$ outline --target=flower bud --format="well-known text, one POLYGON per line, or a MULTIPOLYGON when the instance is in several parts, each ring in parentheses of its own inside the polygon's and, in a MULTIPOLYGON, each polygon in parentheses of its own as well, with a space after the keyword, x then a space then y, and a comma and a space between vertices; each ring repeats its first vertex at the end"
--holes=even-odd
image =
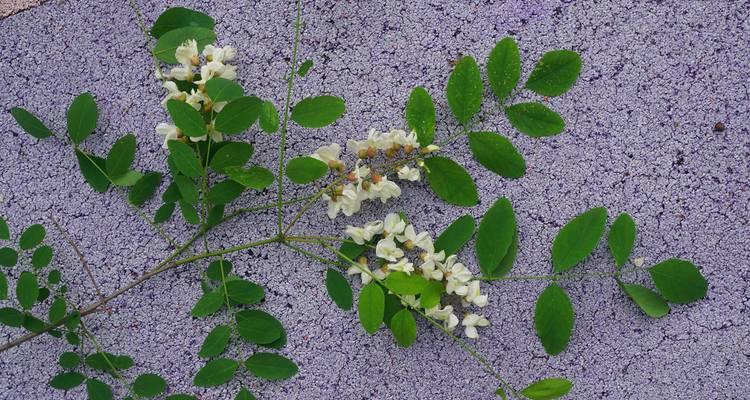
POLYGON ((377 184, 378 183, 382 180, 382 178, 377 172, 373 172, 372 175, 372 179, 373 183, 377 184))
POLYGON ((368 181, 363 181, 362 183, 362 187, 365 191, 369 191, 370 187, 371 187, 371 183, 368 181))
POLYGON ((195 55, 191 57, 191 62, 193 66, 198 66, 200 64, 200 60, 198 56, 199 55, 195 55))
POLYGON ((367 152, 366 154, 368 158, 374 158, 377 154, 377 149, 374 147, 369 147, 367 148, 367 152))
POLYGON ((414 148, 412 145, 408 144, 403 147, 403 150, 406 155, 407 155, 411 154, 414 150, 414 148))
POLYGON ((367 266, 368 265, 368 261, 366 257, 364 256, 360 256, 357 261, 359 264, 363 266, 367 266))
POLYGON ((413 250, 415 247, 414 241, 408 240, 402 245, 408 250, 413 250))
POLYGON ((363 159, 368 157, 368 149, 360 148, 357 153, 358 158, 363 159))

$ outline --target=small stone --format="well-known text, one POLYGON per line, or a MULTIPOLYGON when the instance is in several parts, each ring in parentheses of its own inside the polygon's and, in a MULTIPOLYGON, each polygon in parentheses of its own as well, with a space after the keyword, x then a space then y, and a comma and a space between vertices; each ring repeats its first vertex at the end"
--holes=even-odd
POLYGON ((639 268, 643 266, 645 262, 645 257, 640 257, 633 259, 633 264, 637 267, 639 268))
POLYGON ((714 127, 714 131, 719 132, 723 132, 726 128, 725 124, 722 122, 717 122, 714 127))

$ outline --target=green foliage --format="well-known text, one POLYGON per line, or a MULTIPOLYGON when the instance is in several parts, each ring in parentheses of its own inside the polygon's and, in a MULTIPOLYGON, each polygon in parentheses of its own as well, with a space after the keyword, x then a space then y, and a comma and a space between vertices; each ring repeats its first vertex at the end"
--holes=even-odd
POLYGON ((67 304, 66 300, 62 297, 57 297, 53 302, 50 307, 48 314, 48 318, 51 323, 55 323, 59 322, 63 320, 66 314, 67 310, 67 304))
POLYGON ((672 258, 664 261, 650 268, 649 273, 661 295, 667 300, 673 303, 680 304, 687 304, 698 300, 706 296, 708 287, 708 283, 694 264, 686 260, 672 258))
POLYGON ((159 16, 150 30, 150 33, 153 37, 158 39, 166 33, 172 30, 185 27, 200 27, 212 30, 214 26, 214 19, 203 13, 186 8, 180 7, 172 7, 167 9, 159 16))
POLYGON ((306 184, 322 177, 328 173, 328 166, 320 160, 310 157, 304 156, 292 159, 287 163, 286 174, 291 181, 298 184, 306 184))
POLYGON ((322 95, 323 96, 309 97, 305 98, 296 104, 291 113, 291 119, 302 127, 309 128, 321 128, 330 125, 340 118, 346 111, 344 100, 336 96, 322 95))
POLYGON ((107 384, 97 379, 91 378, 86 381, 86 388, 89 400, 111 400, 114 398, 111 387, 107 384))
POLYGON ((214 42, 217 36, 212 29, 200 26, 185 26, 176 29, 172 29, 159 36, 155 46, 154 46, 152 54, 160 60, 170 64, 177 64, 178 62, 175 56, 176 49, 183 43, 188 40, 192 39, 196 40, 198 47, 198 52, 202 51, 205 46, 214 42))
POLYGON ((623 290, 641 309, 644 313, 653 318, 659 318, 664 316, 669 313, 670 307, 661 295, 646 287, 635 284, 622 284, 620 285, 623 290))
POLYGON ((69 136, 75 146, 81 143, 95 130, 98 119, 98 109, 95 101, 93 97, 90 93, 86 92, 77 96, 71 104, 67 111, 67 128, 69 136))
POLYGON ((478 202, 478 195, 476 186, 471 177, 464 168, 451 159, 443 157, 429 157, 424 160, 427 173, 427 179, 431 188, 439 198, 451 204, 459 206, 468 207, 475 206, 478 202))
POLYGON ((305 77, 313 66, 313 61, 309 59, 307 60, 306 60, 302 63, 297 71, 298 76, 303 77, 305 77))
POLYGON ((18 260, 18 254, 16 250, 8 247, 0 248, 0 266, 11 267, 15 266, 18 260))
POLYGON ((135 364, 132 358, 126 355, 120 355, 104 352, 98 352, 89 355, 85 359, 85 364, 89 367, 93 369, 106 372, 112 374, 116 371, 113 368, 119 371, 123 371, 130 368, 135 364))
POLYGON ((528 102, 513 105, 505 108, 505 114, 512 126, 528 136, 535 137, 542 137, 553 136, 563 132, 565 128, 565 122, 558 114, 541 103, 533 102, 528 102))
POLYGON ((209 165, 211 168, 220 173, 224 173, 226 167, 241 167, 247 163, 252 156, 254 151, 253 147, 251 144, 243 142, 222 142, 221 146, 211 158, 209 165))
POLYGON ((1 270, 0 273, 0 300, 6 300, 8 297, 8 283, 6 275, 1 270))
POLYGON ((445 251, 446 257, 450 255, 455 254, 470 240, 474 233, 476 225, 475 219, 470 215, 465 215, 458 218, 439 235, 434 242, 435 252, 445 251))
POLYGON ((343 310, 350 310, 353 305, 353 296, 352 289, 345 277, 340 273, 332 268, 328 268, 326 273, 325 284, 329 295, 336 305, 343 310))
POLYGON ((385 296, 382 289, 376 282, 372 281, 363 287, 360 291, 358 305, 358 313, 360 322, 366 332, 372 335, 378 330, 383 320, 384 314, 385 296))
POLYGON ((516 86, 520 78, 521 68, 521 62, 518 46, 512 37, 507 37, 499 41, 493 49, 489 56, 487 64, 487 74, 490 86, 501 103, 508 97, 516 86))
POLYGON ((202 115, 190 105, 183 101, 173 99, 167 100, 167 109, 174 123, 184 135, 191 137, 200 137, 205 135, 208 133, 207 128, 202 115))
POLYGON ((131 133, 124 136, 116 141, 107 156, 105 165, 107 175, 113 180, 122 176, 130 170, 130 167, 135 158, 136 152, 136 139, 135 135, 131 133))
POLYGON ((170 157, 179 171, 187 177, 196 177, 202 175, 203 170, 200 162, 192 148, 183 142, 176 140, 170 140, 168 143, 168 148, 170 153, 170 157))
POLYGON ((154 374, 140 374, 135 380, 132 386, 133 390, 137 395, 149 398, 155 397, 164 392, 166 388, 166 383, 164 379, 158 375, 154 374))
POLYGON ((141 206, 155 194, 162 180, 162 174, 158 172, 148 172, 141 177, 130 190, 128 196, 128 201, 135 206, 141 206))
POLYGON ((204 293, 203 295, 194 306, 191 312, 192 316, 197 318, 204 317, 210 315, 214 313, 220 309, 224 303, 224 299, 223 294, 217 291, 204 293))
POLYGON ((231 333, 231 328, 228 326, 221 325, 214 328, 206 337, 200 349, 199 356, 204 358, 217 356, 224 352, 229 342, 231 333))
POLYGON ((392 317, 390 328, 393 333, 395 339, 399 346, 407 348, 411 346, 416 339, 416 324, 412 312, 406 309, 402 309, 392 317))
POLYGON ((449 78, 446 93, 448 104, 454 116, 462 125, 466 125, 481 108, 483 92, 483 85, 479 69, 473 57, 469 56, 463 56, 456 64, 454 69, 449 78))
POLYGON ((269 186, 274 182, 275 178, 274 174, 269 170, 265 168, 257 166, 254 166, 248 169, 244 169, 243 167, 224 167, 224 173, 236 182, 246 187, 258 190, 261 190, 269 186))
POLYGON ((260 352, 255 354, 246 360, 245 365, 248 370, 253 374, 258 377, 269 380, 281 380, 288 379, 297 374, 298 368, 294 362, 280 355, 269 353, 260 352))
POLYGON ((237 332, 241 338, 249 342, 262 345, 272 343, 281 337, 283 328, 280 329, 281 325, 276 318, 265 312, 260 310, 244 310, 236 314, 237 328, 237 332))
POLYGON ((625 264, 630 256, 635 241, 636 233, 636 228, 635 223, 630 215, 626 213, 622 213, 616 218, 611 227, 608 237, 608 245, 610 252, 615 260, 618 270, 625 264))
POLYGON ((271 101, 264 101, 261 107, 261 111, 259 117, 259 124, 262 130, 267 133, 274 133, 278 131, 279 127, 279 118, 277 109, 271 101))
POLYGON ((477 258, 483 275, 487 277, 495 277, 499 276, 500 264, 506 255, 512 243, 516 230, 516 223, 514 211, 510 201, 504 197, 496 201, 483 217, 477 232, 477 236, 475 248, 477 258))
POLYGON ((227 295, 229 296, 230 300, 240 304, 257 304, 264 298, 265 294, 263 287, 255 283, 245 280, 237 279, 225 283, 227 295))
POLYGON ((568 50, 556 50, 545 53, 535 67, 527 81, 525 87, 541 95, 553 97, 558 96, 568 91, 576 81, 580 73, 582 65, 580 57, 576 52, 568 50))
POLYGON ((19 303, 24 309, 31 309, 36 302, 39 295, 39 287, 36 276, 34 273, 27 271, 23 271, 19 276, 16 287, 16 296, 19 303))
POLYGON ((49 385, 53 388, 66 391, 74 388, 82 384, 86 378, 85 376, 77 372, 65 372, 57 375, 50 380, 49 385))
POLYGON ((53 248, 47 245, 43 245, 35 249, 32 255, 32 267, 37 268, 42 268, 48 266, 51 261, 53 257, 53 248))
POLYGON ((189 223, 193 225, 196 225, 200 223, 200 217, 194 207, 189 203, 185 201, 180 201, 179 204, 181 213, 184 219, 189 223))
POLYGON ((164 203, 156 212, 154 218, 154 222, 158 224, 166 221, 171 217, 175 209, 175 205, 174 201, 169 203, 164 203))
POLYGON ((206 272, 208 278, 217 281, 221 281, 226 279, 229 275, 232 270, 233 266, 231 262, 223 259, 212 261, 209 265, 206 272))
POLYGON ((431 95, 422 87, 415 87, 412 91, 408 100, 405 111, 406 122, 408 127, 416 132, 418 142, 422 148, 432 143, 434 138, 436 118, 435 113, 435 108, 431 95))
POLYGON ((44 239, 46 235, 46 230, 42 225, 38 224, 33 224, 26 229, 21 235, 19 240, 19 244, 20 248, 24 250, 28 250, 33 248, 39 245, 44 239))
POLYGON ((430 280, 421 290, 420 293, 420 305, 426 309, 428 309, 440 304, 441 295, 446 291, 441 281, 430 280))
POLYGON ((496 133, 490 132, 473 132, 469 134, 469 145, 474 158, 482 165, 489 170, 501 176, 508 178, 519 178, 525 174, 526 164, 523 157, 516 149, 510 141, 496 133))
POLYGON ((97 192, 105 192, 109 186, 110 182, 109 178, 104 174, 106 161, 102 158, 87 154, 77 149, 75 151, 81 172, 86 182, 97 192))
POLYGON ((399 271, 394 271, 387 276, 384 281, 385 286, 392 292, 398 295, 419 295, 427 284, 427 280, 421 276, 416 274, 409 274, 399 271))
POLYGON ((245 188, 244 186, 230 179, 228 179, 217 183, 209 190, 206 196, 208 201, 213 204, 226 204, 234 200, 241 195, 245 188))
POLYGON ((553 268, 555 272, 563 272, 568 270, 590 255, 594 250, 599 242, 604 232, 607 219, 607 210, 602 207, 597 207, 589 210, 579 215, 567 223, 560 231, 554 239, 552 250, 552 258, 553 268))
POLYGON ((556 355, 562 352, 567 346, 571 336, 574 320, 574 311, 570 300, 567 294, 561 287, 554 283, 550 283, 537 300, 535 311, 535 326, 536 332, 546 352, 551 355, 556 355))
POLYGON ((241 97, 244 96, 244 89, 238 84, 231 80, 219 77, 214 77, 205 82, 205 88, 206 92, 213 103, 228 101, 232 101, 241 97))
POLYGON ((196 204, 199 200, 199 195, 198 190, 193 180, 185 176, 181 175, 174 176, 174 181, 176 184, 180 193, 180 196, 183 202, 190 204, 196 204))
POLYGON ((0 323, 7 326, 12 327, 21 327, 23 323, 24 317, 23 313, 13 308, 8 307, 0 308, 0 323))
POLYGON ((196 386, 203 387, 214 387, 228 382, 233 376, 239 366, 238 362, 234 360, 224 358, 220 358, 208 362, 196 375, 193 382, 196 386))
POLYGON ((258 118, 261 111, 262 102, 259 98, 252 96, 238 98, 228 103, 218 114, 215 121, 215 129, 220 132, 230 135, 242 133, 253 125, 258 118))
POLYGON ((11 114, 17 123, 30 135, 38 139, 44 139, 55 134, 40 120, 30 112, 23 108, 19 107, 15 107, 11 109, 11 114))
POLYGON ((8 226, 7 223, 4 218, 0 216, 0 240, 9 240, 10 238, 10 231, 8 226))
POLYGON ((520 394, 532 400, 547 400, 556 399, 568 394, 572 388, 573 384, 565 378, 547 378, 533 383, 520 391, 520 394))
POLYGON ((81 362, 81 358, 77 353, 68 351, 63 353, 59 356, 58 363, 62 368, 67 369, 72 369, 78 366, 81 362))

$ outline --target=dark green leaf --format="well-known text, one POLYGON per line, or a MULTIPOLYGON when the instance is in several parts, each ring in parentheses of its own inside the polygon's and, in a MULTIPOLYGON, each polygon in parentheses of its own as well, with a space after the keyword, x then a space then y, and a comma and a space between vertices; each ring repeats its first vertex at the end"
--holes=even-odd
POLYGON ((350 310, 353 305, 353 295, 351 287, 345 277, 341 273, 329 267, 326 273, 325 282, 328 294, 338 307, 344 310, 350 310))
POLYGON ((175 207, 175 203, 164 203, 156 212, 154 218, 154 222, 158 224, 167 221, 172 215, 174 211, 175 207))
POLYGON ((45 126, 43 122, 30 112, 23 108, 19 107, 15 107, 11 109, 11 114, 17 123, 30 135, 38 139, 42 139, 55 135, 49 128, 45 126))
POLYGON ((329 125, 333 123, 343 115, 346 110, 344 100, 336 96, 324 95, 323 96, 309 97, 302 100, 294 106, 291 115, 291 119, 301 126, 308 128, 321 128, 329 125))
POLYGON ((8 297, 8 283, 6 275, 1 270, 0 273, 0 300, 6 300, 8 297))
POLYGON ((708 284, 698 268, 694 264, 689 261, 680 259, 668 259, 650 268, 649 272, 658 290, 665 299, 673 303, 682 304, 686 304, 704 298, 707 292, 708 284))
POLYGON ((117 186, 129 187, 135 185, 135 183, 143 177, 143 173, 136 171, 132 170, 125 173, 125 174, 119 177, 112 179, 112 183, 117 186))
POLYGON ((439 198, 451 204, 460 206, 469 207, 476 205, 478 202, 478 195, 476 186, 471 177, 464 168, 451 159, 443 157, 429 157, 424 160, 427 172, 427 177, 429 185, 439 198))
POLYGON ((317 159, 306 156, 305 156, 292 159, 288 162, 286 172, 287 177, 293 182, 299 184, 306 184, 322 177, 328 173, 328 166, 323 162, 317 159))
POLYGON ((477 237, 475 247, 476 255, 483 275, 487 277, 497 277, 500 271, 500 264, 508 252, 516 232, 516 221, 514 211, 512 205, 508 199, 504 197, 496 201, 483 217, 477 232, 477 237))
POLYGON ((200 223, 200 217, 195 209, 191 204, 184 201, 180 201, 179 204, 181 213, 183 217, 187 222, 191 224, 196 225, 200 223))
POLYGON ((48 314, 48 318, 51 323, 56 323, 61 321, 65 317, 67 310, 67 304, 66 300, 62 297, 57 297, 53 302, 50 307, 48 314))
POLYGON ((524 175, 526 168, 526 164, 524 159, 511 142, 501 135, 491 132, 473 132, 469 134, 469 143, 472 154, 477 161, 486 168, 498 175, 508 178, 518 178, 524 175))
POLYGON ((39 295, 39 288, 36 276, 34 273, 27 271, 23 271, 19 276, 16 287, 16 294, 19 304, 25 309, 31 309, 36 302, 39 295))
POLYGON ((313 66, 313 62, 312 60, 308 59, 301 64, 297 72, 297 74, 301 77, 305 77, 313 66))
POLYGON ((173 99, 167 100, 167 109, 176 126, 187 136, 194 137, 200 137, 206 135, 208 131, 202 115, 190 105, 183 101, 173 99))
POLYGON ((432 98, 425 88, 421 87, 417 87, 412 90, 406 106, 405 115, 408 127, 416 132, 418 141, 421 147, 425 147, 433 142, 435 131, 435 109, 432 98))
POLYGON ((175 56, 176 50, 180 45, 188 40, 192 39, 196 40, 198 47, 198 52, 202 51, 205 46, 215 41, 216 35, 211 28, 199 26, 187 26, 179 28, 173 29, 166 32, 159 37, 153 50, 153 55, 159 59, 170 64, 177 64, 178 62, 175 56))
POLYGON ((33 253, 32 258, 32 266, 35 268, 42 268, 48 266, 51 261, 53 257, 53 248, 47 245, 39 246, 33 253))
POLYGON ((227 104, 217 116, 215 122, 215 130, 229 135, 241 133, 250 128, 257 119, 261 111, 262 101, 258 98, 253 96, 237 98, 227 104))
POLYGON ((407 348, 411 346, 416 339, 416 324, 412 312, 406 309, 402 309, 392 317, 390 328, 393 333, 395 339, 399 346, 407 348))
POLYGON ((210 361, 197 373, 193 381, 196 386, 203 387, 212 387, 224 384, 230 380, 239 366, 238 361, 222 358, 210 361))
POLYGON ((434 243, 435 252, 445 251, 446 257, 450 255, 455 254, 470 240, 474 233, 476 224, 474 218, 469 215, 465 215, 458 218, 438 236, 434 243))
POLYGON ((618 270, 625 264, 630 256, 636 237, 636 228, 635 223, 630 215, 626 213, 621 213, 612 224, 608 237, 608 244, 610 252, 615 260, 618 270))
POLYGON ((258 344, 266 344, 274 342, 281 336, 281 332, 278 328, 277 320, 268 313, 258 310, 244 310, 236 316, 238 333, 246 341, 258 344))
POLYGON ((200 357, 214 357, 219 355, 224 352, 229 341, 231 333, 231 327, 222 325, 216 327, 208 334, 201 347, 199 354, 200 357))
POLYGON ((565 122, 559 115, 542 104, 533 102, 526 102, 513 105, 505 108, 506 115, 513 127, 525 134, 532 137, 543 137, 556 135, 564 131, 565 127, 565 122))
POLYGON ((2 247, 4 248, 0 248, 0 265, 7 267, 11 267, 16 265, 18 259, 18 255, 17 251, 11 248, 7 247, 2 247))
POLYGON ((93 378, 86 381, 86 387, 88 396, 88 400, 113 400, 113 394, 110 386, 102 381, 93 378))
POLYGON ((142 374, 136 378, 132 386, 133 390, 137 395, 150 398, 155 397, 164 392, 166 388, 166 383, 164 379, 158 375, 154 374, 142 374))
POLYGON ((483 85, 479 69, 473 57, 469 56, 463 56, 457 63, 449 78, 447 86, 447 98, 449 106, 453 114, 460 124, 464 125, 480 110, 483 93, 483 85))
POLYGON ((162 180, 162 174, 158 172, 148 172, 139 179, 129 192, 128 199, 130 203, 136 206, 141 206, 154 195, 162 180))
POLYGON ((386 287, 392 292, 398 295, 417 295, 424 289, 427 284, 427 280, 419 275, 413 274, 409 275, 400 271, 396 271, 389 274, 384 281, 386 287))
POLYGON ((576 52, 567 50, 554 50, 544 54, 533 70, 526 83, 525 87, 541 95, 553 97, 558 96, 568 91, 576 81, 580 73, 582 65, 580 57, 576 52))
POLYGON ((244 186, 230 179, 228 179, 217 183, 211 187, 207 194, 207 200, 212 204, 227 204, 239 197, 245 189, 244 186))
POLYGON ((506 37, 499 41, 496 45, 489 56, 487 64, 487 73, 489 82, 493 91, 501 103, 503 102, 516 86, 520 78, 521 64, 519 50, 514 39, 510 37, 506 37))
POLYGON ((0 240, 9 240, 10 238, 10 231, 8 226, 7 223, 4 218, 0 217, 0 240))
POLYGON ((59 356, 58 363, 62 368, 67 369, 71 369, 77 367, 81 362, 81 358, 77 353, 68 351, 63 353, 59 356))
POLYGON ((90 93, 86 92, 81 94, 74 99, 67 111, 67 130, 73 144, 77 145, 81 143, 93 132, 96 127, 98 116, 98 109, 95 101, 93 97, 90 93))
POLYGON ((270 380, 282 380, 290 378, 297 374, 298 368, 294 362, 280 355, 269 353, 260 352, 255 354, 246 360, 245 365, 249 371, 259 378, 270 380))
POLYGON ((390 293, 385 295, 385 300, 383 322, 390 328, 392 319, 394 315, 400 311, 405 308, 398 297, 390 293))
POLYGON ((70 332, 65 334, 65 336, 68 343, 74 346, 76 346, 80 344, 81 343, 80 338, 77 334, 70 332))
POLYGON ((219 291, 205 293, 201 298, 200 298, 191 311, 191 315, 198 318, 207 316, 212 314, 220 309, 224 303, 224 299, 223 295, 219 291))
POLYGON ((212 156, 210 163, 211 168, 220 173, 224 173, 226 167, 233 166, 241 167, 250 159, 253 153, 253 146, 248 143, 242 142, 227 142, 212 156))
POLYGON ((102 158, 84 153, 76 148, 75 152, 79 163, 79 167, 86 182, 97 192, 105 192, 110 184, 110 180, 104 173, 106 161, 102 158))
POLYGON ((237 279, 238 280, 232 280, 225 283, 226 287, 226 291, 230 299, 240 304, 258 304, 264 297, 265 293, 263 287, 255 283, 249 281, 237 279))
POLYGON ((208 80, 205 85, 206 92, 213 103, 228 101, 232 101, 243 96, 244 96, 244 89, 238 84, 231 80, 219 77, 215 77, 208 80))
POLYGON ((262 130, 267 133, 274 133, 278 130, 279 126, 279 119, 277 110, 274 105, 271 101, 263 101, 259 118, 259 123, 262 130))
POLYGON ((166 397, 166 400, 198 400, 195 396, 186 394, 174 394, 176 395, 171 395, 166 397))
POLYGON ((429 281, 423 288, 420 294, 420 304, 422 308, 428 309, 440 304, 441 297, 444 292, 444 287, 442 282, 436 281, 429 281))
POLYGON ((198 202, 199 198, 199 194, 196 186, 193 180, 183 175, 178 175, 174 177, 174 181, 178 187, 181 197, 182 201, 190 204, 194 204, 198 202))
MULTIPOLYGON (((172 181, 162 195, 163 202, 168 203, 173 203, 178 201, 182 198, 178 187, 176 183, 172 181)), ((179 172, 176 168, 171 174, 175 175, 179 174, 179 172)), ((167 161, 172 160, 172 157, 170 156, 167 161)))
POLYGON ((97 352, 86 357, 85 362, 87 366, 93 369, 106 372, 112 373, 114 372, 113 367, 120 372, 131 368, 134 364, 133 359, 125 355, 117 355, 110 353, 97 352))
POLYGON ((44 330, 45 326, 45 322, 29 314, 24 315, 23 327, 31 332, 40 333, 44 330))
POLYGON ((648 288, 637 284, 620 284, 623 290, 649 317, 656 318, 662 317, 669 313, 670 308, 666 301, 659 294, 648 288))
POLYGON ((495 277, 502 277, 508 274, 512 268, 515 262, 518 252, 518 235, 517 230, 514 234, 513 239, 509 248, 506 254, 500 262, 495 272, 495 277))
POLYGON ((28 227, 22 234, 20 238, 19 242, 21 249, 28 250, 33 248, 40 244, 43 240, 46 235, 46 230, 41 224, 35 224, 28 227))
POLYGON ((355 260, 366 251, 368 247, 365 245, 360 245, 353 242, 343 242, 340 247, 338 253, 338 259, 340 263, 347 264, 351 262, 351 260, 355 260))
POLYGON ((59 283, 61 279, 61 272, 58 270, 51 270, 48 276, 48 280, 49 284, 53 285, 59 283))
POLYGON ((566 395, 572 388, 573 384, 565 378, 548 378, 547 379, 543 379, 532 384, 523 389, 520 393, 524 396, 532 400, 547 400, 556 399, 566 395))
POLYGON ((500 387, 496 390, 495 394, 499 396, 501 399, 502 400, 507 400, 507 396, 503 388, 501 387, 500 387))
POLYGON ((74 388, 78 386, 83 383, 86 378, 85 376, 79 373, 75 372, 66 372, 57 375, 50 380, 49 385, 53 388, 66 391, 74 388))
POLYGON ((607 210, 602 207, 596 207, 589 210, 579 215, 567 223, 560 231, 555 238, 552 247, 552 257, 553 269, 555 273, 563 272, 573 267, 587 257, 594 251, 604 232, 607 219, 607 210))
POLYGON ((248 169, 245 169, 241 167, 224 167, 224 173, 236 182, 237 182, 246 187, 258 190, 262 190, 272 184, 275 179, 275 177, 271 171, 265 168, 257 166, 254 166, 248 169))
POLYGON ((556 355, 563 351, 567 346, 571 336, 574 320, 574 311, 570 299, 564 290, 555 283, 551 283, 541 294, 537 300, 535 312, 535 326, 536 332, 546 352, 551 355, 556 355))
POLYGON ((64 324, 65 326, 68 330, 73 331, 77 329, 79 325, 81 318, 81 314, 77 311, 70 311, 72 312, 68 315, 67 319, 64 324))
POLYGON ((164 11, 156 20, 150 31, 151 35, 155 38, 159 38, 166 33, 177 28, 190 27, 202 27, 208 29, 213 29, 214 25, 214 19, 203 13, 186 8, 180 7, 171 7, 164 11))
POLYGON ((2 324, 11 327, 21 327, 24 319, 24 315, 20 311, 9 307, 5 307, 0 309, 0 324, 2 324))
POLYGON ((217 281, 221 281, 226 279, 231 271, 233 266, 231 262, 226 260, 215 260, 209 264, 207 270, 207 274, 208 278, 217 281))
POLYGON ((106 164, 106 171, 108 176, 112 179, 119 178, 130 170, 130 167, 135 158, 136 150, 136 139, 135 135, 131 133, 124 136, 117 140, 107 155, 106 164))
POLYGON ((196 177, 202 175, 203 170, 200 162, 192 148, 183 142, 175 140, 168 141, 168 146, 171 158, 180 172, 189 177, 196 177))
POLYGON ((372 281, 363 287, 360 291, 358 305, 358 313, 361 324, 366 332, 372 335, 377 331, 383 321, 384 313, 384 307, 385 297, 382 289, 376 282, 372 281))

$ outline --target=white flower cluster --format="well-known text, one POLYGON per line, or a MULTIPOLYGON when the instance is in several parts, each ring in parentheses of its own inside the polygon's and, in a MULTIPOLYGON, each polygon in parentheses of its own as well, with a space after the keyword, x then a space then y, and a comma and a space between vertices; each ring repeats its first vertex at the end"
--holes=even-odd
MULTIPOLYGON (((428 280, 440 281, 445 286, 445 294, 459 296, 463 307, 474 306, 483 307, 487 304, 488 296, 480 293, 480 280, 473 280, 473 274, 461 263, 457 261, 456 255, 445 256, 445 251, 435 252, 433 240, 427 232, 416 233, 414 226, 406 223, 399 214, 391 213, 386 216, 385 220, 369 222, 362 227, 348 226, 345 232, 356 244, 364 244, 379 238, 375 247, 377 268, 370 271, 369 262, 363 255, 348 270, 348 275, 360 275, 363 284, 369 283, 373 276, 384 280, 391 272, 400 271, 408 275, 418 274, 428 280), (410 252, 417 255, 416 266, 406 255, 410 252)), ((423 311, 430 317, 442 321, 445 328, 452 330, 460 323, 451 304, 443 307, 439 304, 423 311)), ((486 327, 490 323, 484 316, 473 313, 466 313, 461 323, 468 338, 478 338, 477 327, 486 327)), ((415 296, 403 296, 405 305, 414 308, 421 308, 420 299, 415 296)))
POLYGON ((407 165, 412 155, 425 154, 439 150, 438 146, 430 145, 420 149, 415 133, 393 129, 387 132, 381 132, 371 129, 366 140, 360 141, 349 139, 346 145, 346 150, 357 158, 354 168, 346 174, 346 164, 340 160, 341 146, 336 143, 318 148, 311 156, 327 164, 331 170, 337 171, 346 183, 334 187, 330 194, 323 195, 323 199, 328 202, 328 215, 332 220, 341 212, 348 217, 359 211, 363 201, 378 199, 383 203, 392 198, 400 196, 401 190, 397 184, 389 179, 387 174, 392 170, 396 171, 399 180, 417 181, 421 179, 421 160, 416 160, 413 166, 407 165), (381 153, 390 161, 376 168, 371 162, 381 153), (405 157, 399 160, 399 156, 405 157))
MULTIPOLYGON (((232 80, 236 79, 236 67, 225 63, 235 58, 236 52, 234 48, 227 46, 219 48, 212 45, 206 45, 202 53, 205 62, 202 66, 196 40, 188 40, 176 49, 175 56, 180 65, 171 69, 166 76, 158 68, 156 74, 159 79, 164 79, 163 86, 167 91, 167 95, 163 100, 161 104, 166 107, 167 101, 172 99, 184 101, 198 111, 209 112, 213 111, 219 112, 228 102, 220 102, 212 103, 205 91, 205 84, 210 78, 217 77, 232 80), (191 82, 196 86, 188 93, 180 89, 175 81, 182 81, 191 82), (196 68, 198 68, 200 79, 196 80, 196 68)), ((163 147, 167 149, 167 141, 180 139, 184 136, 177 126, 165 123, 159 123, 156 128, 156 132, 164 137, 163 147)), ((212 141, 222 141, 222 134, 215 130, 212 123, 208 126, 212 141)), ((199 137, 189 137, 193 142, 205 141, 207 135, 199 137)))

